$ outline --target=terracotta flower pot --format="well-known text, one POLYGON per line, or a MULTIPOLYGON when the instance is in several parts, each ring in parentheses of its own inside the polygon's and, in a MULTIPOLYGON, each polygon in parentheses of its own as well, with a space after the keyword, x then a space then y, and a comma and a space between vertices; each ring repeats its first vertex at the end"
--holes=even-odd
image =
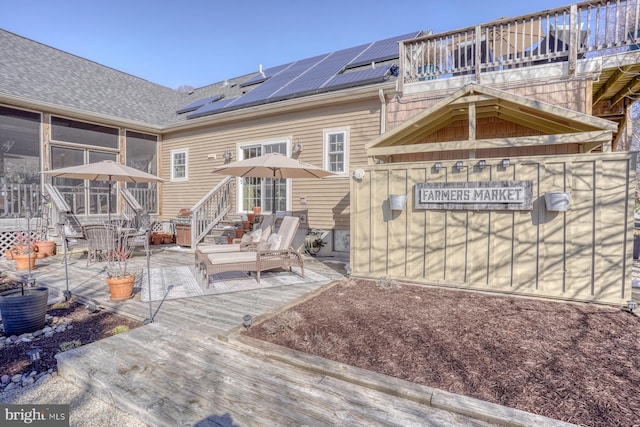
POLYGON ((33 269, 37 268, 36 267, 37 252, 33 252, 29 254, 21 254, 13 253, 13 259, 16 264, 16 270, 28 270, 29 268, 33 269))
POLYGON ((168 244, 172 243, 173 237, 170 233, 164 233, 162 237, 163 237, 163 242, 164 244, 168 244))
POLYGON ((151 235, 152 244, 157 245, 162 244, 164 239, 163 238, 162 234, 158 233, 155 233, 151 235))
POLYGON ((256 216, 254 213, 247 213, 247 217, 249 222, 254 224, 256 216))
POLYGON ((241 238, 243 236, 244 232, 245 231, 241 228, 237 228, 239 229, 234 229, 235 237, 237 238, 241 238))
POLYGON ((254 206, 253 208, 253 212, 256 216, 260 215, 261 211, 261 207, 259 206, 254 206))
POLYGON ((46 240, 44 241, 38 241, 34 244, 36 245, 38 254, 42 254, 42 257, 46 257, 51 256, 56 254, 56 245, 55 241, 51 240, 46 240))
POLYGON ((242 221, 242 227, 244 231, 250 230, 250 226, 251 222, 249 221, 242 221))
POLYGON ((124 277, 107 277, 106 280, 109 286, 110 294, 110 300, 115 301, 119 301, 129 299, 133 297, 133 287, 136 277, 132 274, 124 277))
POLYGON ((13 255, 11 251, 11 250, 6 249, 8 250, 5 250, 5 257, 7 260, 11 260, 13 259, 13 255))

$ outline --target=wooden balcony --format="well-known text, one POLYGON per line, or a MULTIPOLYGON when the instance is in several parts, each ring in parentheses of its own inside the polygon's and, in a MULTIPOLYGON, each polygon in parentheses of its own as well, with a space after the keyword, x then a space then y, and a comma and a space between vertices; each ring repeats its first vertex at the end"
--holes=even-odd
MULTIPOLYGON (((565 76, 593 75, 593 106, 601 102, 599 109, 610 109, 625 99, 635 100, 640 86, 640 24, 640 0, 618 0, 582 2, 564 8, 554 9, 515 18, 507 18, 450 32, 430 35, 402 42, 400 46, 400 90, 404 92, 410 84, 422 82, 437 82, 459 76, 484 84, 495 80, 488 76, 502 74, 501 82, 520 76, 539 79, 550 77, 544 72, 532 72, 534 66, 557 64, 556 70, 560 70, 565 76)), ((613 114, 621 114, 619 105, 613 114)))

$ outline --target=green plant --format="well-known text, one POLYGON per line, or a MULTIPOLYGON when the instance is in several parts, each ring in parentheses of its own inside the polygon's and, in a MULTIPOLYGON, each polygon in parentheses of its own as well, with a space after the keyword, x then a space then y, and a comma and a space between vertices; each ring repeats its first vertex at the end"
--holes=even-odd
POLYGON ((61 343, 60 346, 61 352, 64 352, 81 346, 82 345, 80 341, 81 340, 71 340, 73 341, 69 341, 61 343))
POLYGON ((124 325, 120 325, 112 329, 111 334, 113 335, 117 335, 117 334, 126 332, 130 330, 130 329, 128 326, 124 325))

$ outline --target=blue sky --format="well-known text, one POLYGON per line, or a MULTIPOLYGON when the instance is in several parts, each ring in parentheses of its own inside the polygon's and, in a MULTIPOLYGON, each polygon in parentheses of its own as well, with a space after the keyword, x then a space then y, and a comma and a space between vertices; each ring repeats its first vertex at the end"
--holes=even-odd
POLYGON ((187 85, 199 87, 257 71, 261 63, 266 68, 317 55, 421 30, 432 30, 437 33, 483 23, 503 17, 513 17, 568 5, 571 1, 561 0, 524 1, 520 0, 405 0, 398 2, 385 2, 338 0, 307 1, 303 0, 241 1, 196 0, 183 2, 156 0, 111 0, 107 1, 75 0, 29 0, 13 1, 0 1, 0 28, 36 41, 171 88, 187 85))

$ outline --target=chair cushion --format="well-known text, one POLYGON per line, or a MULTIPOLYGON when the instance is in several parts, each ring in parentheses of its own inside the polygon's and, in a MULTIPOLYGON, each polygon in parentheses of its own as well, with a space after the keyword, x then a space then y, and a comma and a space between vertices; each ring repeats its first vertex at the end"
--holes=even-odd
POLYGON ((263 231, 262 229, 257 229, 249 233, 246 233, 242 236, 241 243, 249 243, 253 242, 255 243, 261 241, 261 239, 263 231))
POLYGON ((241 251, 240 244, 212 244, 208 245, 202 245, 197 247, 197 250, 205 254, 213 253, 228 252, 236 252, 241 251))
POLYGON ((226 252, 222 253, 216 253, 207 255, 209 261, 213 264, 230 264, 242 262, 248 262, 255 261, 257 258, 255 252, 226 252))
POLYGON ((270 245, 269 249, 272 250, 279 250, 282 242, 282 237, 277 233, 275 233, 270 235, 267 241, 267 243, 270 245))

